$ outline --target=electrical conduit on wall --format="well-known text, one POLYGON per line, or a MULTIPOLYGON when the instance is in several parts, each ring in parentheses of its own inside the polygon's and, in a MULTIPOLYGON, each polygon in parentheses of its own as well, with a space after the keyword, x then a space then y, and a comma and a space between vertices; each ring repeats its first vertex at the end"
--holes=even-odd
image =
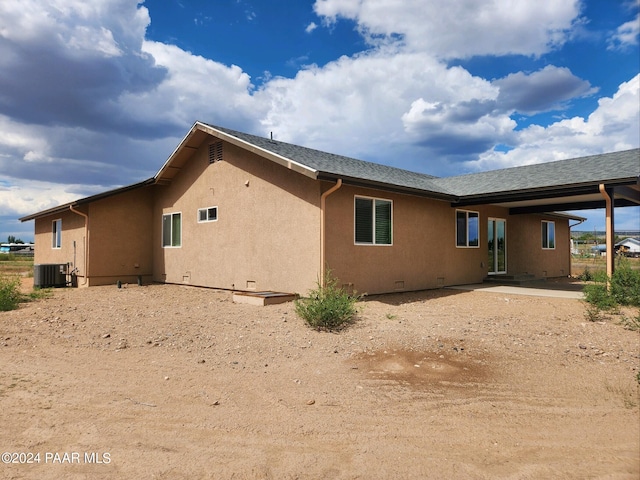
POLYGON ((326 240, 325 229, 325 214, 326 198, 337 190, 342 186, 342 179, 338 179, 335 185, 321 195, 321 245, 320 258, 321 262, 320 269, 320 284, 324 286, 325 280, 325 271, 326 267, 325 262, 325 244, 326 240))
MULTIPOLYGON (((84 275, 84 279, 82 285, 86 285, 88 281, 89 271, 88 261, 89 231, 89 219, 88 215, 84 213, 74 209, 75 208, 70 204, 70 211, 83 217, 85 221, 84 250, 84 268, 85 270, 84 275)), ((74 265, 74 269, 78 266, 74 265)))

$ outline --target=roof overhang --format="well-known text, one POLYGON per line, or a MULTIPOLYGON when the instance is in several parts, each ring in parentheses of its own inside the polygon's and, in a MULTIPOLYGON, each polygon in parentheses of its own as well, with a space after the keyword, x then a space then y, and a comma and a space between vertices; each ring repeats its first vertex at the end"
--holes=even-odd
MULTIPOLYGON (((589 184, 580 184, 549 188, 492 193, 487 195, 469 196, 461 198, 455 205, 460 206, 468 206, 486 204, 490 204, 509 208, 509 214, 545 213, 560 210, 574 210, 597 209, 605 207, 605 200, 599 189, 601 183, 593 183, 589 184)), ((636 206, 640 205, 640 179, 635 177, 611 181, 606 181, 602 183, 610 194, 614 202, 614 207, 636 206)))
POLYGON ((70 202, 45 210, 19 218, 19 221, 24 222, 51 215, 62 213, 69 210, 72 207, 76 207, 116 195, 147 186, 152 185, 155 179, 151 178, 135 184, 118 188, 87 197, 70 202))
POLYGON ((342 180, 343 184, 357 187, 368 188, 383 191, 429 198, 445 201, 456 201, 455 196, 433 191, 394 184, 387 183, 341 175, 323 172, 318 172, 317 180, 335 182, 339 179, 342 180))

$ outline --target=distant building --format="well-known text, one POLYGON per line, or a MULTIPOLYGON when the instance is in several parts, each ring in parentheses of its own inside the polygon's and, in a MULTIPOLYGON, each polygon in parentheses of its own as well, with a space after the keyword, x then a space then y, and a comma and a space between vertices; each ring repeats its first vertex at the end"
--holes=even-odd
POLYGON ((28 255, 34 255, 35 244, 29 243, 2 243, 0 246, 0 253, 12 253, 28 255))

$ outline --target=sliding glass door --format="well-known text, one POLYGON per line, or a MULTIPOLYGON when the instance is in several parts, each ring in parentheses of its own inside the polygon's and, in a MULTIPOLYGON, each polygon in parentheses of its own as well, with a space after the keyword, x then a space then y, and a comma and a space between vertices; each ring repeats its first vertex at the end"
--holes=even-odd
POLYGON ((507 272, 506 257, 506 219, 489 218, 488 223, 488 232, 487 236, 488 240, 488 260, 489 274, 503 274, 507 272))

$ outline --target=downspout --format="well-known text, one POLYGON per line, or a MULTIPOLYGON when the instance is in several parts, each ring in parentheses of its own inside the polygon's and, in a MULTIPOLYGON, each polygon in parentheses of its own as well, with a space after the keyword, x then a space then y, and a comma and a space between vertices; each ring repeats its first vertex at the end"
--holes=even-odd
POLYGON ((614 270, 614 247, 613 243, 614 217, 612 199, 606 189, 605 184, 600 184, 599 187, 600 192, 605 199, 606 209, 606 222, 605 226, 606 236, 606 272, 608 277, 611 278, 614 270))
POLYGON ((321 230, 320 263, 321 261, 320 270, 320 285, 324 286, 325 282, 325 267, 326 269, 325 260, 326 256, 325 247, 326 237, 325 230, 326 232, 325 221, 325 214, 326 198, 337 190, 342 186, 342 179, 339 178, 335 185, 321 195, 321 224, 320 226, 321 230))
MULTIPOLYGON (((89 219, 88 215, 75 209, 71 204, 70 206, 70 211, 84 217, 85 221, 84 249, 84 266, 85 270, 84 275, 84 279, 82 284, 84 287, 87 283, 89 274, 88 264, 88 260, 89 232, 89 219)), ((73 268, 76 268, 75 264, 73 268)))
MULTIPOLYGON (((585 220, 581 220, 574 224, 569 224, 568 234, 569 236, 569 245, 571 246, 572 239, 571 230, 572 228, 577 226, 580 225, 585 222, 585 220)), ((570 268, 569 267, 569 272, 571 272, 571 264, 572 260, 571 260, 573 253, 573 249, 571 249, 569 257, 570 258, 569 262, 570 268)))

